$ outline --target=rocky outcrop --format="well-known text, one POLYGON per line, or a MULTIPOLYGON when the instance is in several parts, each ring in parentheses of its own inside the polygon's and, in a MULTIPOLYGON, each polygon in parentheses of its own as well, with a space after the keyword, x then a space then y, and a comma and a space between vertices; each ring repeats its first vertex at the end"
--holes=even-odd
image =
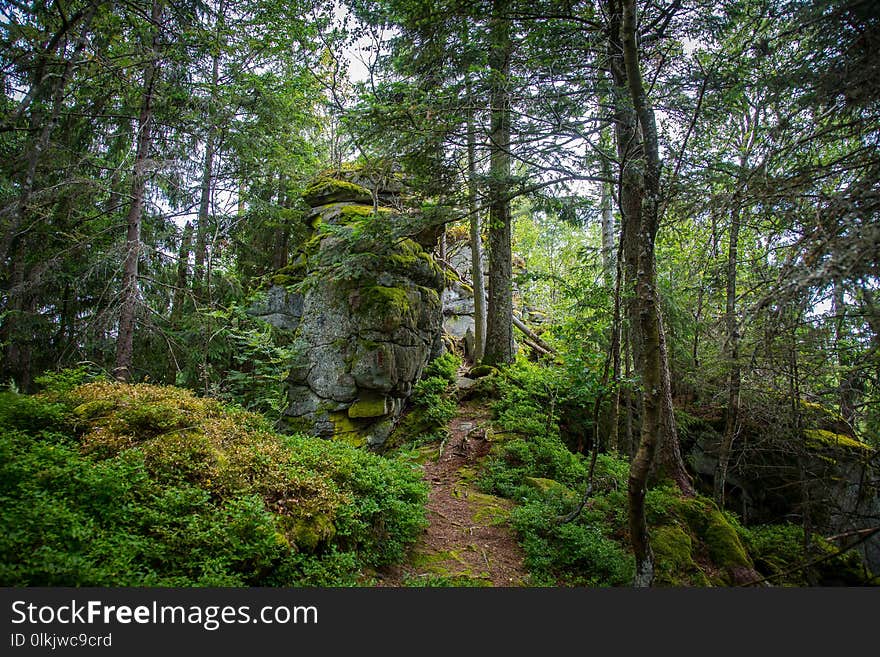
POLYGON ((425 365, 442 352, 440 295, 444 280, 438 265, 416 239, 392 235, 375 222, 391 222, 397 212, 392 207, 403 185, 395 177, 378 181, 357 170, 326 173, 307 189, 304 198, 313 207, 307 218, 314 233, 292 260, 293 264, 275 275, 266 301, 251 312, 295 332, 296 357, 288 377, 288 403, 279 428, 290 431, 302 431, 359 445, 380 446, 389 435, 425 365))
MULTIPOLYGON (((806 513, 813 530, 825 536, 840 536, 839 543, 842 547, 856 541, 865 564, 875 576, 880 575, 880 532, 867 536, 861 532, 880 525, 880 453, 858 439, 843 420, 817 404, 803 403, 801 413, 802 430, 796 432, 772 405, 750 409, 751 415, 745 419, 735 444, 728 476, 728 502, 748 522, 779 522, 803 519, 806 513)), ((690 464, 709 486, 714 474, 724 416, 698 419, 682 414, 679 421, 690 464)))

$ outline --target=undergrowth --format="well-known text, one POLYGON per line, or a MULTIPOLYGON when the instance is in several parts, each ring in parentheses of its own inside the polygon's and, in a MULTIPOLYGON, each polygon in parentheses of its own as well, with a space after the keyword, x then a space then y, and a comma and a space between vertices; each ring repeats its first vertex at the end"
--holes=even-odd
POLYGON ((39 396, 0 394, 0 521, 6 530, 0 536, 0 584, 9 586, 320 586, 356 584, 360 570, 399 561, 424 526, 427 491, 416 469, 402 461, 373 455, 342 444, 301 436, 281 436, 270 430, 264 418, 176 388, 94 381, 83 385, 62 381, 39 396))

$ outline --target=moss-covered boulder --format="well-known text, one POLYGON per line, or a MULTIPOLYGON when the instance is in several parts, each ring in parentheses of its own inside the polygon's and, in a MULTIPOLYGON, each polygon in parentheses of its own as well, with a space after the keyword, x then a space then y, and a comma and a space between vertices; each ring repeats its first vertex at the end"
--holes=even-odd
POLYGON ((442 353, 440 295, 443 283, 442 272, 428 251, 415 240, 386 230, 395 219, 396 196, 402 187, 398 177, 349 168, 325 172, 307 189, 304 198, 311 206, 312 237, 306 240, 298 257, 305 263, 299 288, 302 292, 302 311, 293 342, 300 347, 289 371, 288 406, 279 427, 288 430, 301 430, 356 445, 379 447, 386 441, 427 362, 442 353))
MULTIPOLYGON (((772 398, 744 400, 740 429, 733 447, 727 481, 726 499, 729 506, 741 515, 746 525, 773 524, 806 518, 815 531, 826 536, 845 534, 875 526, 873 519, 880 516, 880 452, 862 440, 838 414, 815 402, 802 401, 795 415, 789 402, 772 398)), ((700 477, 707 490, 711 490, 724 423, 724 409, 705 419, 680 412, 677 417, 690 464, 700 477)), ((856 547, 871 572, 880 576, 880 534, 875 534, 856 547)))

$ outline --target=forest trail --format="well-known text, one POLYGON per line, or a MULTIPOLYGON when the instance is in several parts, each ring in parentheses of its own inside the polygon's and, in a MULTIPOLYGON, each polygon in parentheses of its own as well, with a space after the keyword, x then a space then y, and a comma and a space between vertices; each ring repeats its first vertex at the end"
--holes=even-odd
POLYGON ((424 479, 431 486, 427 506, 428 526, 406 563, 394 567, 381 575, 380 586, 435 585, 491 586, 526 586, 528 575, 523 563, 523 553, 507 520, 513 503, 498 497, 479 492, 471 480, 476 476, 479 460, 488 454, 492 443, 487 438, 489 410, 471 401, 459 404, 458 412, 448 425, 448 438, 440 445, 432 444, 426 448, 433 452, 424 464, 424 479))

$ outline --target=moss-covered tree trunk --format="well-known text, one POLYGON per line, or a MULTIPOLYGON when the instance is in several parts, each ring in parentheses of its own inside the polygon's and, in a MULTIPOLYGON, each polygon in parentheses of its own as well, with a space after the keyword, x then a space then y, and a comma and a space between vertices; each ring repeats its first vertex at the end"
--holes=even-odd
POLYGON ((508 0, 494 0, 492 7, 489 59, 490 73, 490 170, 489 193, 490 206, 489 217, 489 281, 485 354, 482 361, 492 365, 512 362, 514 358, 513 343, 513 325, 511 219, 510 196, 509 192, 511 166, 510 147, 510 122, 511 116, 509 84, 511 43, 508 0))
POLYGON ((639 445, 631 464, 628 482, 628 503, 630 538, 636 562, 635 586, 651 586, 654 574, 654 561, 647 529, 645 502, 648 479, 663 432, 664 392, 664 352, 656 282, 655 241, 659 223, 660 193, 660 161, 655 117, 642 80, 636 34, 636 0, 621 0, 620 4, 610 1, 609 46, 616 91, 617 115, 620 119, 617 132, 618 146, 629 158, 621 157, 622 179, 627 179, 636 198, 624 198, 625 188, 621 188, 621 209, 624 216, 624 255, 627 260, 628 288, 633 293, 629 315, 632 331, 634 360, 641 387, 642 411, 639 445))

